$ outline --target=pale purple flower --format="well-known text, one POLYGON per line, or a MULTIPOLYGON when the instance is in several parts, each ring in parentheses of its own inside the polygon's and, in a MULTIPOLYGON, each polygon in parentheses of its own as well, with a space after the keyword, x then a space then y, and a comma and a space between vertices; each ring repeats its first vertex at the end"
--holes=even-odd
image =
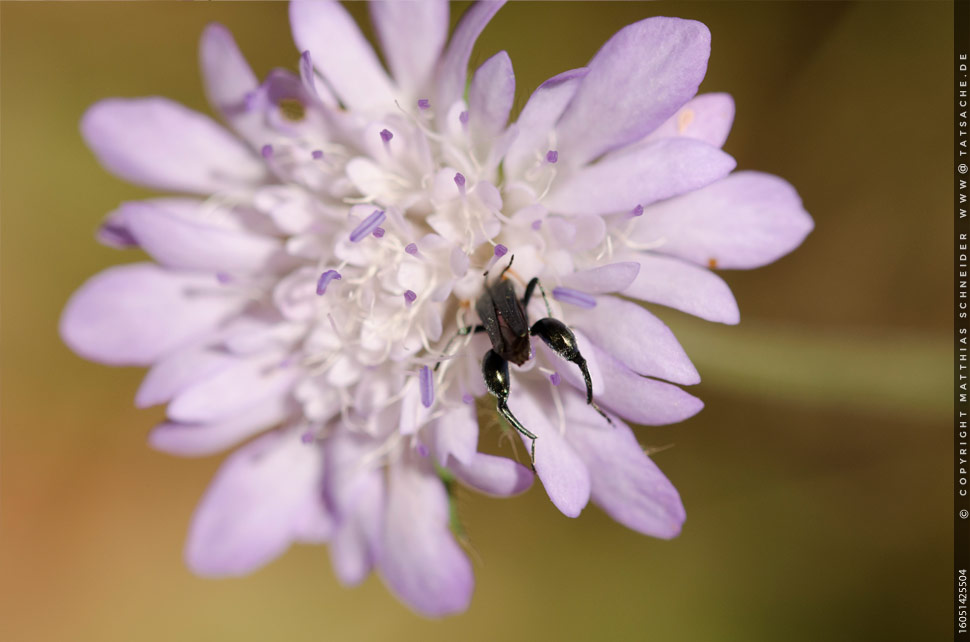
MULTIPOLYGON (((501 5, 481 2, 468 9, 449 40, 447 2, 371 3, 371 14, 390 75, 345 10, 335 2, 293 2, 289 12, 300 56, 299 75, 276 69, 260 84, 225 28, 212 24, 202 36, 200 59, 208 99, 230 128, 163 98, 109 99, 92 106, 82 121, 82 135, 106 168, 133 183, 182 195, 125 203, 107 217, 98 238, 115 247, 140 247, 156 261, 112 267, 85 283, 68 304, 60 325, 63 338, 78 354, 106 364, 152 366, 135 399, 140 407, 167 403, 168 421, 151 432, 152 447, 181 456, 207 455, 248 442, 228 457, 195 513, 185 554, 192 570, 214 576, 246 574, 282 553, 294 541, 329 542, 335 571, 343 583, 358 583, 375 568, 394 593, 420 613, 436 617, 466 609, 474 586, 470 562, 449 529, 448 495, 435 466, 473 488, 498 497, 517 494, 531 486, 531 470, 511 460, 479 453, 475 398, 486 394, 479 362, 490 345, 483 334, 463 336, 443 352, 458 328, 477 323, 473 305, 485 286, 482 271, 514 261, 513 279, 541 277, 554 315, 573 327, 591 373, 595 398, 612 419, 612 427, 587 403, 581 374, 536 339, 534 357, 513 370, 510 409, 537 438, 535 468, 551 500, 564 514, 576 517, 591 499, 616 520, 642 533, 665 538, 677 536, 686 515, 676 490, 642 450, 625 421, 650 425, 678 422, 701 410, 701 402, 677 386, 698 383, 699 376, 668 328, 646 309, 616 295, 662 304, 715 322, 738 323, 738 309, 726 284, 708 268, 750 269, 773 261, 798 246, 813 226, 793 188, 780 178, 754 172, 733 172, 735 161, 721 150, 733 118, 733 102, 725 93, 694 96, 706 70, 710 37, 702 23, 655 17, 622 28, 583 68, 562 73, 536 88, 516 122, 508 124, 516 83, 507 53, 490 56, 472 75, 465 100, 468 61, 476 38, 501 5)), ((532 321, 547 315, 542 296, 528 306, 532 321)))

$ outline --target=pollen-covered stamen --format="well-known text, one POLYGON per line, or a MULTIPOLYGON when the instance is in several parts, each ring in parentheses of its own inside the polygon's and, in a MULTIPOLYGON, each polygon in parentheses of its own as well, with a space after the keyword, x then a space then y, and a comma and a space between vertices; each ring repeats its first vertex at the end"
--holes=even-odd
POLYGON ((416 301, 417 297, 416 293, 409 289, 404 292, 404 297, 406 305, 409 307, 416 301))
POLYGON ((553 150, 549 150, 546 154, 546 162, 553 164, 558 161, 558 151, 553 150))
POLYGON ((430 408, 434 400, 434 387, 433 374, 431 370, 428 366, 422 366, 419 375, 419 382, 421 401, 422 405, 426 408, 430 408))
POLYGON ((353 230, 349 236, 349 240, 354 243, 360 242, 365 237, 373 233, 386 218, 385 212, 381 210, 376 210, 370 215, 353 230))
POLYGON ((325 294, 330 281, 342 279, 342 276, 338 271, 331 269, 322 273, 318 280, 316 290, 316 294, 321 296, 325 294))
POLYGON ((567 303, 586 309, 590 309, 596 306, 596 301, 591 295, 569 288, 560 286, 553 289, 553 298, 560 302, 567 303))

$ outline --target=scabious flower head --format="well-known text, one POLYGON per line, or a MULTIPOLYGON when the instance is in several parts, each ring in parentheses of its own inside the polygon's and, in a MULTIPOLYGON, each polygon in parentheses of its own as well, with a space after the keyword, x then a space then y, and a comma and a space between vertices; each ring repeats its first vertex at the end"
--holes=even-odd
POLYGON ((479 323, 475 304, 487 286, 482 272, 508 270, 520 297, 526 281, 537 276, 550 297, 534 296, 526 309, 532 321, 550 314, 573 328, 604 416, 588 403, 581 371, 536 340, 528 360, 512 369, 508 408, 537 438, 534 467, 552 503, 575 518, 591 499, 624 526, 661 538, 677 536, 686 515, 676 490, 642 450, 625 421, 651 425, 679 422, 701 410, 701 402, 677 386, 698 383, 698 374, 665 324, 629 297, 667 306, 713 321, 737 324, 738 309, 725 283, 707 268, 752 268, 771 262, 796 247, 813 227, 794 190, 780 178, 753 172, 734 172, 735 161, 721 149, 733 119, 733 102, 724 94, 695 95, 706 70, 711 36, 702 23, 652 17, 621 29, 584 68, 563 72, 538 86, 513 124, 514 73, 507 53, 495 53, 467 78, 471 48, 500 3, 472 5, 449 38, 447 1, 371 3, 371 15, 388 67, 386 71, 346 11, 334 2, 293 2, 289 8, 300 73, 276 69, 259 83, 226 29, 212 24, 201 37, 200 61, 208 99, 230 128, 163 98, 107 99, 91 107, 80 125, 87 143, 107 169, 131 182, 180 195, 124 203, 105 220, 98 237, 116 247, 139 247, 155 260, 110 268, 85 283, 66 306, 61 325, 62 337, 79 355, 109 364, 151 366, 135 400, 140 407, 166 403, 168 420, 150 434, 153 448, 179 455, 199 457, 244 444, 228 457, 194 515, 186 551, 188 564, 199 573, 218 576, 245 574, 274 558, 295 541, 329 542, 336 574, 347 584, 359 582, 375 568, 395 595, 420 612, 434 617, 467 609, 474 584, 470 563, 450 530, 446 477, 493 496, 515 495, 531 486, 532 471, 510 459, 479 453, 475 399, 486 395, 480 363, 490 344, 485 334, 457 333, 479 323))

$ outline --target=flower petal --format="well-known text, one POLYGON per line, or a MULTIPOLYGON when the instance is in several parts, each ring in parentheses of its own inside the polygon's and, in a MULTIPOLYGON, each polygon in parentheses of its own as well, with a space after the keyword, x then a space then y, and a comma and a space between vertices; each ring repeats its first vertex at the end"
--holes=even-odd
POLYGON ((647 233, 652 238, 662 237, 664 242, 656 251, 679 257, 701 265, 731 269, 746 269, 759 267, 774 261, 795 249, 813 229, 814 224, 793 187, 781 178, 758 172, 738 172, 700 190, 646 208, 633 235, 634 239, 645 240, 647 233))
POLYGON ((643 206, 706 186, 728 175, 736 165, 735 160, 718 148, 690 138, 665 138, 644 146, 611 154, 597 162, 557 181, 543 202, 551 211, 574 215, 630 212, 638 205, 643 206))
POLYGON ((674 308, 710 321, 736 325, 740 320, 738 306, 727 284, 715 274, 705 269, 678 259, 641 253, 637 258, 641 266, 638 276, 630 286, 621 291, 622 295, 674 308))
MULTIPOLYGON (((558 426, 552 424, 552 418, 557 416, 554 404, 548 390, 516 380, 513 386, 508 405, 513 414, 525 428, 537 436, 535 443, 535 468, 551 501, 567 517, 577 517, 588 502, 590 495, 590 480, 588 471, 580 458, 563 437, 558 426)), ((528 450, 531 446, 531 440, 522 435, 522 440, 528 450)))
POLYGON ((187 563, 194 572, 206 576, 238 576, 251 572, 284 552, 291 542, 299 538, 298 533, 306 519, 307 510, 324 513, 321 488, 323 458, 318 446, 302 444, 297 431, 270 433, 235 452, 223 464, 196 510, 190 529, 185 553, 187 563))
POLYGON ((590 471, 593 501, 615 520, 636 531, 656 537, 671 538, 679 533, 686 516, 682 502, 676 489, 644 452, 628 426, 619 420, 614 420, 614 426, 606 425, 595 411, 584 405, 580 399, 572 396, 564 400, 566 411, 571 421, 567 437, 590 471))
POLYGON ((640 305, 609 296, 598 296, 596 300, 596 306, 590 309, 570 310, 570 321, 583 331, 592 342, 636 373, 664 379, 676 383, 690 385, 700 383, 700 377, 672 332, 665 324, 640 305))
POLYGON ((463 463, 470 463, 476 453, 479 431, 476 411, 474 404, 463 404, 453 408, 435 421, 433 438, 434 450, 441 465, 445 465, 449 457, 463 463))
POLYGON ((493 138, 505 128, 513 104, 515 91, 515 79, 511 61, 506 51, 500 51, 482 64, 474 73, 469 89, 469 127, 490 143, 493 138))
POLYGON ((628 261, 604 265, 586 270, 577 271, 562 277, 562 285, 566 287, 591 294, 600 294, 621 291, 632 284, 640 270, 639 262, 628 261))
POLYGON ((250 274, 264 271, 270 261, 278 254, 282 247, 278 240, 245 232, 226 229, 208 222, 202 218, 192 221, 151 203, 134 201, 123 204, 122 209, 126 227, 142 248, 161 264, 173 268, 217 272, 232 274, 250 274))
POLYGON ((433 618, 463 611, 468 607, 474 586, 471 564, 449 531, 449 508, 447 495, 441 482, 434 474, 427 460, 410 462, 400 462, 390 467, 388 478, 389 493, 382 553, 379 563, 381 574, 389 588, 403 601, 420 613, 433 618))
POLYGON ((207 332, 239 308, 244 302, 241 298, 228 295, 211 295, 206 292, 218 287, 213 278, 181 273, 171 273, 151 263, 137 263, 109 268, 90 279, 75 292, 65 308, 60 321, 60 334, 67 345, 78 354, 91 360, 112 365, 148 365, 172 350, 207 332))
POLYGON ((254 186, 265 178, 265 167, 248 148, 208 117, 167 99, 154 97, 131 99, 112 98, 100 101, 87 110, 81 122, 81 132, 86 142, 107 170, 133 183, 162 190, 208 194, 254 186))
POLYGON ((644 19, 621 29, 601 48, 588 65, 589 71, 558 124, 560 155, 570 164, 581 165, 610 150, 636 141, 659 126, 695 95, 698 87, 706 72, 710 48, 710 34, 706 26, 696 21, 662 17, 644 19))
POLYGON ((240 413, 209 423, 192 424, 173 422, 166 422, 155 427, 149 435, 149 445, 154 449, 173 455, 185 457, 207 456, 220 452, 286 420, 290 407, 286 399, 282 397, 268 399, 240 413))
POLYGON ((237 45, 230 31, 221 24, 211 23, 203 32, 200 42, 199 56, 201 73, 206 96, 211 106, 238 132, 251 141, 258 140, 257 135, 264 130, 262 114, 247 108, 247 96, 258 89, 259 82, 237 45))
POLYGON ((534 477, 529 469, 510 459, 481 453, 476 453, 468 463, 462 463, 453 457, 448 466, 463 483, 485 494, 498 497, 506 497, 516 495, 526 491, 531 487, 534 477))
POLYGON ((235 364, 237 360, 230 355, 207 346, 195 346, 178 350, 164 357, 153 365, 145 377, 136 394, 135 401, 136 407, 143 408, 167 402, 184 389, 215 374, 223 369, 235 364))
POLYGON ((469 7, 462 16, 454 31, 447 47, 440 60, 436 73, 436 92, 435 96, 436 114, 439 122, 444 122, 448 110, 454 102, 460 99, 465 90, 467 70, 472 50, 479 35, 491 19, 504 4, 504 0, 496 2, 490 1, 480 1, 469 7))
POLYGON ((395 93, 392 83, 382 67, 375 53, 348 12, 339 3, 329 0, 295 0, 289 4, 290 23, 294 39, 300 51, 310 50, 313 63, 332 87, 345 106, 353 110, 363 110, 393 108, 395 93))
POLYGON ((735 113, 735 105, 732 97, 725 93, 709 93, 696 96, 638 144, 646 144, 663 137, 682 136, 697 139, 719 148, 724 146, 732 125, 735 113))
POLYGON ((449 26, 449 6, 446 0, 424 0, 420 2, 369 2, 370 15, 388 65, 399 87, 416 99, 429 97, 420 93, 429 89, 431 75, 447 38, 449 26))
POLYGON ((547 80, 535 90, 522 110, 516 122, 519 127, 519 134, 512 143, 505 157, 504 166, 507 175, 511 177, 519 177, 534 163, 544 161, 550 145, 550 133, 578 88, 580 81, 587 74, 587 69, 581 68, 564 72, 547 80))
POLYGON ((682 421, 698 413, 703 407, 703 402, 671 384, 643 377, 634 373, 617 360, 596 348, 594 352, 600 364, 600 370, 604 385, 604 392, 597 397, 598 403, 634 423, 645 425, 664 425, 682 421))
POLYGON ((351 512, 343 517, 330 544, 330 555, 335 574, 344 585, 353 586, 364 580, 375 565, 379 554, 379 542, 385 509, 385 489, 380 471, 372 470, 362 476, 354 494, 351 512))
POLYGON ((259 358, 239 358, 234 365, 178 393, 168 407, 167 413, 170 418, 182 422, 214 422, 254 407, 271 399, 282 397, 287 394, 295 381, 303 372, 297 367, 283 367, 281 355, 259 358))

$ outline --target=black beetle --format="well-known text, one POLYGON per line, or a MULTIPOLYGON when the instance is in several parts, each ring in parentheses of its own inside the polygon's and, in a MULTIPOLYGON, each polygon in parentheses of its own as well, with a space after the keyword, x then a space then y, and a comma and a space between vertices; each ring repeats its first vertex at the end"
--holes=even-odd
POLYGON ((482 324, 459 329, 458 335, 463 336, 472 333, 487 332, 493 347, 483 356, 482 371, 488 391, 497 398, 497 410, 517 431, 531 440, 531 459, 534 470, 536 435, 526 429, 510 411, 507 404, 510 388, 509 361, 521 366, 531 355, 530 335, 539 337, 562 358, 576 364, 583 374, 589 404, 611 424, 611 420, 593 401, 592 383, 585 358, 580 353, 574 333, 563 323, 553 317, 546 294, 537 277, 530 279, 521 301, 516 295, 512 281, 503 278, 514 260, 514 254, 497 279, 489 286, 485 271, 485 288, 475 305, 482 324), (536 287, 540 290, 549 316, 538 320, 530 329, 526 310, 536 287))

